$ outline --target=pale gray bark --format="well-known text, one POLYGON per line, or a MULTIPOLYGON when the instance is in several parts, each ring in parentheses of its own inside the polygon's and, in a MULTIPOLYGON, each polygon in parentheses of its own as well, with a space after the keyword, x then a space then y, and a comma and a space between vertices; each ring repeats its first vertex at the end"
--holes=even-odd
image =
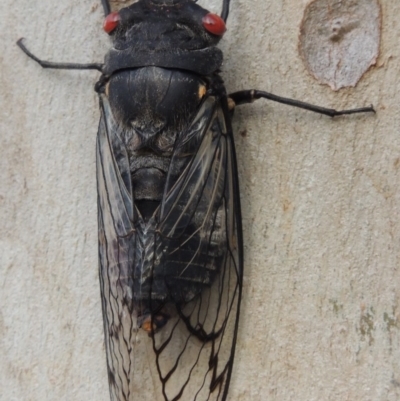
MULTIPOLYGON (((232 0, 231 15, 222 47, 225 53, 224 76, 229 91, 255 88, 329 107, 344 108, 374 104, 378 114, 331 118, 261 100, 237 110, 234 123, 241 179, 245 250, 245 275, 242 313, 235 366, 230 391, 230 400, 315 401, 395 401, 400 399, 400 269, 400 176, 399 102, 400 4, 395 0, 382 0, 382 43, 377 65, 367 72, 356 87, 333 92, 328 86, 320 85, 308 73, 298 53, 298 33, 306 1, 232 0)), ((95 167, 95 139, 99 115, 97 99, 93 89, 98 73, 44 70, 26 57, 14 44, 23 35, 29 48, 38 56, 56 61, 101 62, 109 42, 102 30, 102 11, 98 1, 3 0, 0 5, 1 35, 1 67, 0 118, 2 150, 0 174, 1 227, 0 346, 0 399, 6 401, 109 401, 97 267, 97 231, 95 167)), ((207 0, 213 12, 220 9, 219 1, 207 0)), ((137 398, 146 401, 146 393, 137 398)))

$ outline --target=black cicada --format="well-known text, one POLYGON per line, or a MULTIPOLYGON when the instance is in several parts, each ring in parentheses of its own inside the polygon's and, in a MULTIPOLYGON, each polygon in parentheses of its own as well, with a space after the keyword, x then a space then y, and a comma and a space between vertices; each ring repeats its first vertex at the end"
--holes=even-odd
POLYGON ((167 401, 226 400, 231 376, 237 336, 243 273, 243 253, 238 179, 231 120, 234 107, 263 97, 331 116, 371 111, 372 108, 337 111, 279 97, 262 91, 248 90, 227 95, 220 73, 223 57, 221 51, 216 47, 224 32, 229 10, 229 0, 223 0, 222 16, 210 13, 191 0, 141 0, 112 14, 108 0, 101 0, 106 16, 104 28, 111 36, 113 45, 102 64, 55 63, 40 60, 27 50, 21 40, 17 43, 26 54, 46 68, 75 69, 98 69, 102 74, 95 88, 99 95, 101 116, 97 140, 97 171, 100 277, 110 392, 112 401, 133 401, 141 398, 141 393, 149 391, 149 385, 142 373, 144 359, 159 378, 160 389, 154 397, 167 401))

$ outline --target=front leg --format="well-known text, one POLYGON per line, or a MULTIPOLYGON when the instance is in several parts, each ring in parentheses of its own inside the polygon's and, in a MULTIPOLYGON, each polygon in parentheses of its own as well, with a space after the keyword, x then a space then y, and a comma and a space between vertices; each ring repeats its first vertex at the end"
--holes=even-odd
POLYGON ((47 61, 39 59, 28 50, 23 43, 23 37, 17 41, 17 44, 26 55, 41 65, 42 68, 62 69, 77 70, 85 70, 96 69, 102 72, 103 64, 99 63, 88 63, 84 64, 74 63, 60 63, 47 61))
POLYGON ((340 115, 353 114, 360 113, 371 112, 375 113, 373 106, 368 107, 344 110, 338 110, 321 107, 297 100, 278 96, 265 91, 253 90, 243 90, 230 94, 228 98, 232 99, 235 105, 239 105, 253 102, 258 99, 263 98, 296 107, 333 117, 340 115))

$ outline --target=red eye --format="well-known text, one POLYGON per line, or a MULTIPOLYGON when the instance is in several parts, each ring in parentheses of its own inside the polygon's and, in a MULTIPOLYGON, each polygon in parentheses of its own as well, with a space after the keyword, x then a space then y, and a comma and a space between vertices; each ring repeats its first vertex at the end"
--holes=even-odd
POLYGON ((211 33, 215 35, 221 36, 225 33, 226 29, 226 26, 224 21, 222 18, 215 14, 209 13, 202 18, 203 25, 206 30, 211 33))
POLYGON ((114 13, 110 13, 105 19, 103 24, 103 28, 105 32, 110 33, 117 27, 120 20, 120 16, 119 16, 118 12, 112 12, 114 13))

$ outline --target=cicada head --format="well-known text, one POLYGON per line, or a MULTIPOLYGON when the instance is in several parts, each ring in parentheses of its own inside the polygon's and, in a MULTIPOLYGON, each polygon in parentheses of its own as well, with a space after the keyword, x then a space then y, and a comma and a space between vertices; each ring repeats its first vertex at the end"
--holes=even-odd
POLYGON ((104 30, 112 36, 115 49, 122 50, 130 48, 134 51, 152 51, 157 52, 181 50, 186 51, 203 49, 215 46, 219 41, 226 30, 225 23, 221 17, 208 11, 197 4, 192 0, 141 0, 117 12, 109 13, 104 22, 104 30))

